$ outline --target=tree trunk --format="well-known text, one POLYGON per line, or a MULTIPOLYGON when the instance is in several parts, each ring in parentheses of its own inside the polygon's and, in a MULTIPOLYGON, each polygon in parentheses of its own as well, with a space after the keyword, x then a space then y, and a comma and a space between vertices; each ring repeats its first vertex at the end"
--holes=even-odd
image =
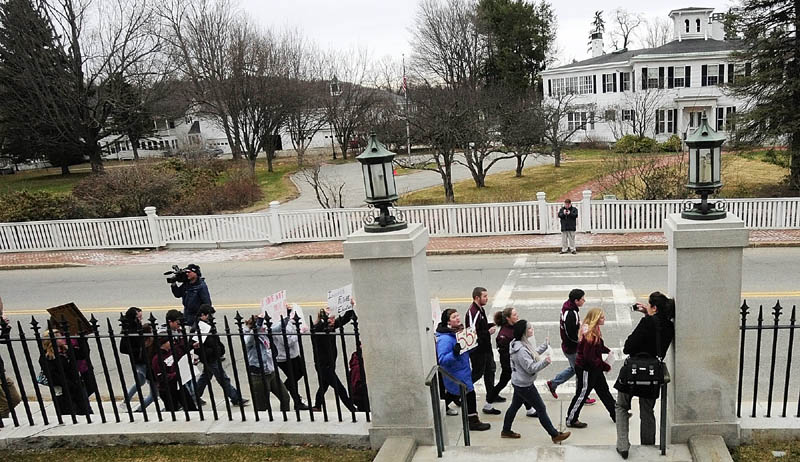
POLYGON ((303 167, 304 165, 304 157, 306 148, 298 148, 296 149, 297 155, 297 162, 299 167, 303 167))
POLYGON ((102 160, 101 151, 98 144, 96 140, 92 139, 87 140, 84 151, 88 154, 90 160, 92 172, 95 173, 103 173, 103 165, 102 160))
POLYGON ((515 177, 520 178, 523 176, 522 174, 524 166, 524 162, 522 156, 518 155, 516 155, 516 160, 515 177))
POLYGON ((790 188, 796 191, 800 190, 800 131, 791 135, 790 146, 790 165, 789 184, 790 188))
POLYGON ((69 165, 66 163, 65 163, 61 165, 61 175, 64 176, 68 175, 70 174, 69 165))
POLYGON ((139 156, 137 147, 139 139, 129 133, 128 136, 130 142, 131 142, 134 159, 135 161, 139 161, 139 156))
POLYGON ((265 147, 265 154, 268 171, 268 172, 272 173, 274 172, 273 167, 273 161, 275 154, 275 150, 273 145, 272 147, 272 143, 268 143, 271 145, 265 147))
POLYGON ((558 169, 561 165, 561 151, 560 147, 553 147, 552 152, 552 154, 554 158, 554 166, 558 169))
POLYGON ((444 190, 445 196, 445 203, 455 203, 454 192, 452 182, 448 177, 447 179, 443 179, 444 190))
POLYGON ((256 177, 255 171, 256 165, 256 157, 254 156, 248 156, 248 165, 251 176, 254 180, 256 177))

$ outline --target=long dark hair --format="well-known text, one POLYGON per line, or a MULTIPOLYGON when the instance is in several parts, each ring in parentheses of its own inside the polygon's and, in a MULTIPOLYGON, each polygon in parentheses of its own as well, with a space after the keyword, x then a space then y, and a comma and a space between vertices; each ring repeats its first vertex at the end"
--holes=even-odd
POLYGON ((671 321, 675 318, 675 304, 674 299, 669 298, 658 290, 650 294, 648 301, 651 306, 655 306, 657 309, 656 315, 666 320, 671 321))
POLYGON ((509 321, 508 321, 512 313, 515 308, 513 307, 507 307, 501 311, 495 312, 494 317, 494 322, 497 326, 502 327, 510 325, 509 321))
POLYGON ((138 315, 142 310, 137 307, 130 307, 125 313, 123 317, 122 328, 127 331, 131 332, 133 331, 137 331, 141 325, 138 319, 138 315))

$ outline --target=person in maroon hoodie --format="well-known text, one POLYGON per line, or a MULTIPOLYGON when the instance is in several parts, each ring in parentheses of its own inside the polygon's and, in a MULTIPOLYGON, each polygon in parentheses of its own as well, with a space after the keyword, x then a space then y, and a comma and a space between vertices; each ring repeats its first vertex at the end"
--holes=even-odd
MULTIPOLYGON (((506 307, 503 311, 497 311, 494 315, 494 323, 499 329, 496 339, 497 350, 499 354, 501 369, 501 373, 495 388, 495 395, 499 394, 509 383, 512 374, 510 356, 510 344, 513 339, 513 327, 520 318, 515 308, 511 307, 506 307)), ((537 417, 536 410, 526 402, 526 415, 530 417, 537 417)))
MULTIPOLYGON (((558 400, 558 395, 556 391, 557 387, 571 378, 575 375, 575 362, 578 343, 580 320, 580 315, 579 310, 585 303, 585 292, 581 289, 576 288, 570 291, 567 301, 563 304, 559 323, 560 327, 561 347, 563 352, 569 363, 569 366, 558 374, 555 378, 546 382, 548 389, 554 398, 558 400)), ((587 397, 585 404, 589 405, 594 404, 596 400, 587 397)))
POLYGON ((496 367, 491 346, 491 337, 496 331, 494 323, 489 323, 484 307, 488 302, 488 290, 482 287, 475 287, 472 292, 473 302, 465 314, 465 327, 474 327, 478 338, 478 346, 469 352, 472 372, 472 380, 475 384, 482 376, 486 392, 486 402, 483 408, 483 414, 500 415, 501 411, 493 407, 491 403, 496 402, 503 402, 507 400, 496 394, 494 387, 494 378, 496 367))
POLYGON ((571 402, 567 412, 566 421, 566 426, 572 428, 586 428, 587 424, 579 421, 579 414, 589 393, 594 389, 610 415, 612 421, 616 422, 615 400, 609 390, 605 375, 612 367, 602 359, 602 355, 611 351, 604 344, 600 327, 605 323, 605 312, 599 308, 592 308, 586 315, 579 331, 579 340, 575 364, 576 380, 577 384, 576 393, 571 402))

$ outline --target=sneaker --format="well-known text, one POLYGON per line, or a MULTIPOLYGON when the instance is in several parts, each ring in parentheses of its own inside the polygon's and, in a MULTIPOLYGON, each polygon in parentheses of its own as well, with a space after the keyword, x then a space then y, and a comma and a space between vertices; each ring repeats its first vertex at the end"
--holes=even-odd
POLYGON ((322 411, 321 407, 317 406, 315 406, 311 408, 312 413, 313 412, 322 412, 322 411))
POLYGON ((499 395, 495 397, 493 401, 495 403, 502 403, 507 401, 507 398, 506 398, 499 395))
POLYGON ((446 409, 446 415, 449 416, 458 416, 459 414, 459 413, 458 409, 454 408, 452 408, 448 406, 446 409))
POLYGON ((534 407, 530 409, 526 411, 526 415, 527 417, 538 418, 538 414, 534 407))
POLYGON ((566 250, 562 250, 558 253, 561 254, 566 254, 567 252, 566 250))
POLYGON ((503 430, 502 432, 501 430, 501 438, 519 439, 521 436, 520 434, 512 431, 507 431, 503 430))
POLYGON ((302 411, 309 410, 309 406, 301 401, 297 403, 296 403, 294 407, 296 411, 297 410, 302 411))
POLYGON ((576 250, 572 250, 571 253, 571 254, 575 255, 577 253, 576 250))
POLYGON ((572 423, 568 422, 567 421, 566 426, 570 428, 585 428, 589 425, 587 424, 576 420, 572 423))
POLYGON ((558 399, 558 395, 556 392, 556 388, 557 387, 553 386, 552 380, 548 380, 547 383, 546 381, 547 387, 551 394, 555 399, 558 399))
POLYGON ((596 399, 590 398, 586 398, 584 402, 585 405, 592 405, 596 403, 596 399))
POLYGON ((499 415, 502 413, 501 411, 493 407, 488 409, 487 408, 483 408, 482 412, 485 414, 492 415, 499 415))
POLYGON ((620 456, 624 459, 628 459, 629 453, 629 451, 627 450, 621 451, 623 450, 617 449, 616 450, 620 456))
POLYGON ((204 399, 200 398, 198 398, 198 401, 201 406, 205 406, 207 403, 204 399))
POLYGON ((234 402, 232 400, 232 405, 235 406, 247 406, 250 400, 242 398, 240 401, 234 402))
POLYGON ((558 434, 552 437, 551 438, 552 442, 555 443, 559 443, 567 439, 571 434, 571 432, 559 432, 558 434))

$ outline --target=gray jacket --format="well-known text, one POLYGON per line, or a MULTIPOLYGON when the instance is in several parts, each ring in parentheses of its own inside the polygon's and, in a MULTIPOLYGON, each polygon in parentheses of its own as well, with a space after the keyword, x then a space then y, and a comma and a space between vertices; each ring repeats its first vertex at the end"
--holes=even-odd
MULTIPOLYGON (((522 387, 529 387, 533 385, 538 372, 547 367, 548 363, 542 358, 537 362, 535 362, 533 356, 523 344, 517 340, 512 340, 510 347, 510 359, 512 372, 511 381, 512 385, 522 387)), ((542 354, 547 349, 548 345, 544 343, 535 349, 538 354, 542 354)))
POLYGON ((276 362, 287 362, 286 349, 286 343, 288 343, 289 353, 289 358, 292 359, 300 356, 299 339, 294 320, 284 319, 284 323, 286 324, 286 341, 285 343, 280 320, 271 326, 273 344, 276 350, 276 362))
POLYGON ((269 346, 268 337, 263 327, 259 326, 255 329, 259 332, 255 336, 253 330, 246 327, 243 329, 245 342, 247 349, 247 353, 248 369, 253 368, 258 369, 262 366, 264 375, 272 374, 274 371, 274 367, 271 350, 269 346))

